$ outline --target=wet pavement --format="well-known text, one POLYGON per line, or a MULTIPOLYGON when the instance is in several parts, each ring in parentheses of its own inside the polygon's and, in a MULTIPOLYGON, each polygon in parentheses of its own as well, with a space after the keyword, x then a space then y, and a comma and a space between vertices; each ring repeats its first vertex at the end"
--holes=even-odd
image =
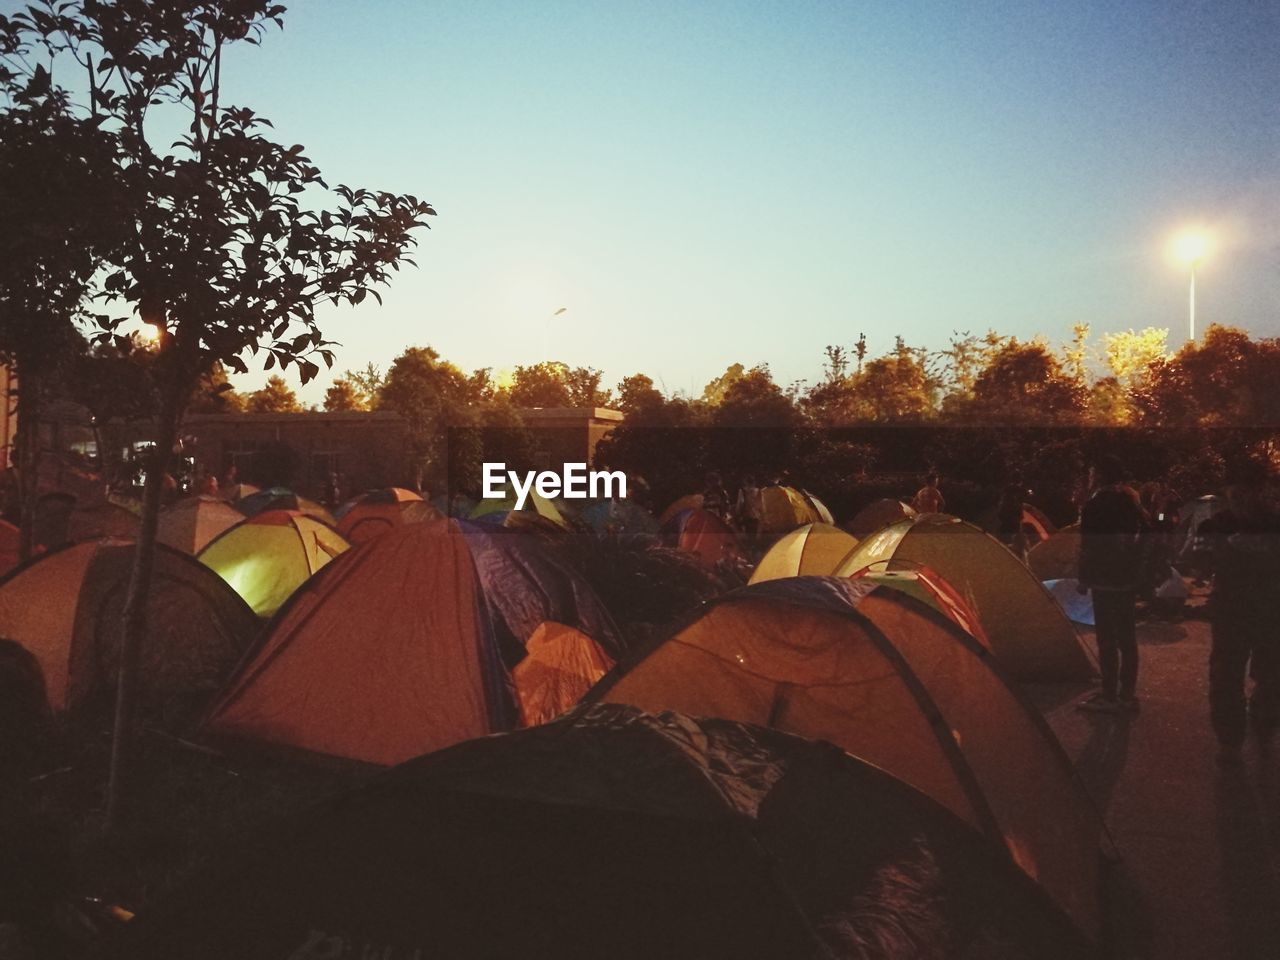
POLYGON ((1276 960, 1280 957, 1280 739, 1269 749, 1251 739, 1243 753, 1243 763, 1235 769, 1218 766, 1216 742, 1208 721, 1207 678, 1210 632, 1205 620, 1191 619, 1181 622, 1154 622, 1139 624, 1141 710, 1135 717, 1087 714, 1073 708, 1081 688, 1038 687, 1030 692, 1076 764, 1079 773, 1102 811, 1122 860, 1109 892, 1116 957, 1169 960, 1276 960))

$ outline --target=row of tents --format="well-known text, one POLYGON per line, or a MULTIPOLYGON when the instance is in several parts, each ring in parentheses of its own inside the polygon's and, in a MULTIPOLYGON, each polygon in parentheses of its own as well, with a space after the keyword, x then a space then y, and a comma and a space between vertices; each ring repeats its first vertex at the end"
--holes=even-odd
MULTIPOLYGON (((953 517, 904 515, 861 539, 824 522, 815 510, 763 558, 750 585, 725 595, 643 648, 629 650, 609 611, 543 532, 556 521, 535 504, 532 520, 499 508, 449 520, 423 501, 388 493, 370 503, 365 536, 344 538, 320 517, 275 504, 212 535, 197 555, 160 548, 142 668, 144 708, 179 721, 200 717, 198 738, 219 748, 307 755, 398 769, 198 880, 131 932, 129 956, 415 955, 504 956, 517 941, 533 954, 627 956, 855 956, 858 939, 877 935, 860 909, 886 870, 935 869, 938 895, 924 897, 968 943, 1016 943, 1024 956, 1085 956, 1100 932, 1097 857, 1103 827, 1051 733, 1018 691, 1017 680, 1087 680, 1093 669, 1069 624, 1029 571, 997 541, 953 517), (280 553, 301 558, 289 584, 262 558, 280 553), (780 856, 789 866, 782 875, 757 868, 780 856), (769 920, 767 937, 738 913, 769 920)), ((20 641, 41 663, 54 707, 73 710, 109 697, 132 544, 110 538, 56 550, 0 580, 0 635, 20 641)), ((699 506, 685 506, 666 517, 682 536, 726 536, 699 506)), ((593 505, 602 529, 616 529, 624 515, 616 502, 593 505)), ((198 501, 191 530, 216 508, 198 501)))

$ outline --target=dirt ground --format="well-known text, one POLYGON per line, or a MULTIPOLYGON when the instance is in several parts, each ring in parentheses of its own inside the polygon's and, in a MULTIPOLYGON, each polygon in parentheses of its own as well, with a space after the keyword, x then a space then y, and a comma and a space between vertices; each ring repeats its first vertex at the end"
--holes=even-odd
POLYGON ((1111 897, 1117 939, 1115 957, 1164 960, 1272 960, 1280 956, 1280 741, 1269 749, 1251 740, 1245 747, 1243 767, 1221 769, 1216 760, 1216 743, 1208 721, 1207 678, 1210 632, 1205 620, 1189 619, 1182 622, 1152 622, 1139 624, 1141 712, 1134 717, 1087 714, 1073 708, 1079 690, 1040 688, 1032 692, 1104 814, 1122 861, 1111 897))

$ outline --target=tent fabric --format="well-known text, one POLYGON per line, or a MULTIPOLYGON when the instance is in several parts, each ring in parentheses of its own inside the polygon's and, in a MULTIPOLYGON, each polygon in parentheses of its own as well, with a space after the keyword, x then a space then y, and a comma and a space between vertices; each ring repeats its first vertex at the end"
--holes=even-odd
POLYGON ((219 496, 224 499, 231 502, 239 501, 259 492, 261 488, 255 485, 248 483, 236 483, 229 487, 225 488, 219 490, 219 496))
POLYGON ((722 561, 735 557, 739 550, 737 535, 724 521, 708 510, 699 508, 681 511, 663 525, 662 536, 667 545, 693 555, 704 568, 713 569, 722 561))
POLYGON ((659 525, 664 526, 678 514, 688 510, 701 509, 704 504, 704 495, 700 493, 683 495, 669 505, 659 517, 659 525))
POLYGON ((157 537, 158 541, 190 555, 197 554, 222 532, 244 520, 244 515, 219 498, 206 496, 190 497, 165 507, 161 510, 157 537))
POLYGON ((485 520, 496 523, 507 522, 511 516, 523 513, 537 516, 563 528, 567 525, 563 515, 554 502, 530 490, 527 496, 524 507, 520 510, 516 511, 516 500, 514 496, 503 499, 482 499, 472 508, 468 519, 485 520))
POLYGON ((918 792, 829 746, 731 722, 596 706, 542 727, 470 742, 405 764, 351 793, 276 825, 202 870, 107 943, 107 957, 136 960, 269 960, 332 957, 428 958, 558 957, 567 960, 706 960, 809 960, 885 956, 886 944, 901 944, 900 956, 945 956, 956 959, 1079 960, 1094 955, 1086 939, 1039 890, 970 830, 918 792), (896 889, 890 877, 919 876, 921 890, 896 889), (913 909, 896 911, 893 894, 910 897, 913 909))
POLYGON ((880 563, 852 574, 852 578, 864 578, 878 585, 901 591, 917 600, 925 603, 944 615, 977 641, 987 650, 991 650, 991 643, 982 625, 981 620, 959 592, 935 571, 923 566, 910 570, 892 570, 884 569, 888 564, 880 563))
POLYGON ((525 657, 525 645, 546 621, 554 621, 592 637, 604 655, 616 660, 621 648, 620 635, 595 595, 534 536, 476 524, 445 520, 404 526, 353 548, 303 586, 272 622, 261 644, 242 665, 213 709, 205 730, 213 734, 375 764, 392 764, 466 739, 513 728, 518 720, 509 671, 525 657))
POLYGON ((993 840, 1088 933, 1098 928, 1096 885, 1101 824, 1060 746, 1037 713, 1021 700, 984 649, 934 610, 898 592, 863 581, 808 577, 764 582, 729 594, 702 617, 612 673, 587 698, 593 702, 625 703, 651 713, 670 711, 763 725, 808 738, 826 740, 921 790, 993 840))
POLYGON ((1056 532, 1057 528, 1045 513, 1033 504, 1023 503, 1022 526, 1029 542, 1034 543, 1044 542, 1056 532))
POLYGON ((8 521, 0 520, 0 578, 18 565, 20 558, 20 529, 8 521))
POLYGON ((354 508, 360 505, 379 504, 396 504, 401 503, 423 501, 423 496, 416 492, 405 488, 395 487, 389 487, 367 491, 341 505, 333 512, 336 519, 341 520, 354 508))
POLYGON ((271 617, 304 582, 332 559, 347 550, 350 545, 336 530, 321 521, 298 511, 276 510, 258 514, 225 531, 211 542, 197 555, 197 559, 222 577, 249 605, 259 617, 271 617))
POLYGON ((573 708, 581 699, 614 665, 614 661, 605 654, 594 640, 572 627, 548 621, 539 625, 526 644, 527 656, 514 667, 512 675, 520 726, 529 727, 549 722, 573 708))
POLYGON ((81 542, 103 538, 133 539, 137 537, 141 521, 137 514, 116 503, 105 501, 91 507, 77 507, 70 512, 67 522, 66 537, 67 542, 81 542))
POLYGON ((819 522, 834 526, 835 521, 831 512, 824 502, 807 490, 801 490, 800 492, 808 503, 817 514, 819 522))
POLYGON ((1180 517, 1176 541, 1177 547, 1174 557, 1174 563, 1182 563, 1192 567, 1196 566, 1197 554, 1205 552, 1205 548, 1199 537, 1199 528, 1204 521, 1227 509, 1226 499, 1210 494, 1187 502, 1180 508, 1180 517))
POLYGON ((783 533, 809 523, 824 522, 821 514, 803 493, 788 486, 771 486, 761 489, 762 514, 760 520, 760 530, 765 533, 783 533))
POLYGON ((265 512, 284 510, 296 511, 307 515, 332 527, 336 526, 336 520, 332 513, 319 503, 301 496, 283 487, 272 487, 254 492, 236 500, 234 506, 244 515, 251 518, 265 512))
POLYGON ((610 533, 619 535, 656 536, 661 528, 658 522, 644 507, 630 499, 603 499, 591 504, 580 514, 580 520, 598 534, 610 533))
POLYGON ((882 499, 873 502, 860 510, 845 526, 852 535, 861 540, 889 525, 916 516, 915 510, 907 504, 893 499, 882 499))
POLYGON ((1079 525, 1075 524, 1063 528, 1054 533, 1047 539, 1032 546, 1027 555, 1027 565, 1037 579, 1044 581, 1066 579, 1076 579, 1078 575, 1078 564, 1081 541, 1079 525))
MULTIPOLYGON (((135 549, 131 542, 106 539, 69 546, 49 553, 13 571, 0 584, 0 635, 18 642, 36 657, 44 674, 51 706, 59 710, 75 709, 113 691, 125 600, 135 549)), ((158 544, 155 556, 152 588, 147 609, 147 632, 140 654, 141 699, 158 708, 211 695, 249 645, 259 623, 240 598, 215 575, 183 553, 158 544)))
POLYGON ((412 492, 394 488, 390 491, 375 491, 364 496, 340 511, 337 529, 352 544, 359 543, 377 536, 401 525, 440 519, 441 515, 432 505, 416 495, 391 499, 386 494, 408 494, 412 492))
POLYGON ((859 543, 858 548, 843 562, 835 575, 848 576, 880 562, 890 570, 925 566, 937 572, 954 587, 980 618, 994 653, 1007 671, 1018 680, 1057 682, 1084 682, 1095 676, 1092 663, 1069 621, 1033 574, 1006 547, 971 524, 940 514, 929 514, 893 524, 859 543))
POLYGON ((1081 593, 1078 588, 1079 582, 1074 578, 1063 578, 1044 581, 1045 587, 1061 607, 1064 613, 1072 622, 1087 626, 1092 626, 1096 624, 1092 596, 1088 591, 1081 593))
POLYGON ((772 545, 757 565, 750 579, 751 583, 804 575, 830 575, 857 545, 857 539, 829 523, 810 523, 785 535, 772 545))

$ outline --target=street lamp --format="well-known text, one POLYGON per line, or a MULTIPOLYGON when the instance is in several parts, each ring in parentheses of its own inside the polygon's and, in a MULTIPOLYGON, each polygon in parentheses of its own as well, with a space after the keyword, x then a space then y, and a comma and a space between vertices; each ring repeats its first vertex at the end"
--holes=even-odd
POLYGON ((1195 342, 1195 287, 1196 271, 1206 251, 1207 243, 1203 233, 1188 233, 1179 237, 1175 244, 1175 253, 1178 259, 1188 266, 1190 274, 1189 297, 1189 340, 1195 342))
POLYGON ((551 322, 553 318, 563 315, 567 311, 567 307, 561 307, 546 317, 544 323, 543 356, 539 362, 548 362, 550 358, 549 355, 549 337, 551 322))

